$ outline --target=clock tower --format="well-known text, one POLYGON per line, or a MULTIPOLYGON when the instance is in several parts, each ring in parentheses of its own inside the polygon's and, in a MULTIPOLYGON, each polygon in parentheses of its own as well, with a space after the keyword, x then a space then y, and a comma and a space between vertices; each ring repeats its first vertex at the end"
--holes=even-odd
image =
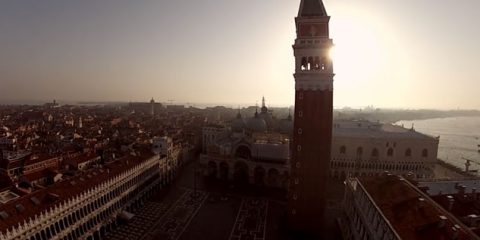
POLYGON ((319 235, 323 225, 326 202, 326 189, 329 176, 329 169, 332 134, 333 88, 333 68, 329 50, 333 47, 333 42, 329 35, 329 22, 330 18, 327 14, 322 0, 301 0, 298 16, 295 18, 297 37, 293 46, 295 59, 295 107, 291 170, 291 179, 288 200, 288 219, 291 230, 308 234, 319 235))

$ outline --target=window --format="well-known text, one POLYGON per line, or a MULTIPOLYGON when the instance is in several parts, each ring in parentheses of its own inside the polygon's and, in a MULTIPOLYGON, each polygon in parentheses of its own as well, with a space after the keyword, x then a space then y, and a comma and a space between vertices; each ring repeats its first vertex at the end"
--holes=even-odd
POLYGON ((41 205, 41 203, 37 197, 32 197, 30 198, 33 203, 37 206, 41 205))
POLYGON ((303 57, 301 61, 301 70, 304 71, 308 69, 307 58, 305 57, 303 57))
POLYGON ((6 212, 5 211, 1 211, 0 214, 1 218, 4 220, 8 218, 9 216, 10 215, 6 212))
POLYGON ((346 147, 345 146, 341 146, 340 149, 340 154, 346 154, 346 147))
POLYGON ((405 153, 406 158, 407 157, 411 157, 412 153, 411 149, 409 148, 408 148, 405 153))
POLYGON ((300 136, 303 132, 302 128, 298 128, 298 133, 300 136))
POLYGON ((422 157, 428 157, 428 150, 427 149, 423 149, 422 153, 422 157))
POLYGON ((315 57, 313 61, 313 65, 312 69, 318 70, 319 69, 319 65, 320 59, 319 57, 315 57))
POLYGON ((363 153, 363 148, 362 147, 358 147, 357 150, 357 158, 361 158, 363 153))
POLYGON ((379 157, 379 153, 377 148, 374 148, 372 151, 371 157, 375 159, 379 157))
POLYGON ((301 150, 301 145, 297 145, 297 151, 300 152, 301 150))
POLYGON ((21 204, 17 204, 15 207, 18 212, 21 213, 25 211, 25 207, 21 204))
POLYGON ((394 153, 393 148, 389 148, 387 152, 387 156, 392 157, 394 153))
POLYGON ((298 113, 299 117, 303 117, 303 111, 300 110, 298 113))

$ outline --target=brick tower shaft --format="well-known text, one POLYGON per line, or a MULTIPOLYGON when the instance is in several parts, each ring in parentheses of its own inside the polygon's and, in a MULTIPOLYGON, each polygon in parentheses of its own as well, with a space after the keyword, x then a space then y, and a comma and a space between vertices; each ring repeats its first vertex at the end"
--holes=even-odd
POLYGON ((295 58, 295 106, 294 127, 292 151, 292 170, 288 203, 288 214, 289 224, 292 230, 318 235, 322 225, 322 221, 325 213, 327 180, 329 176, 329 169, 332 134, 333 88, 333 67, 330 55, 330 50, 334 44, 329 37, 329 22, 330 18, 327 14, 322 0, 301 0, 299 13, 296 18, 297 38, 293 46, 295 58))

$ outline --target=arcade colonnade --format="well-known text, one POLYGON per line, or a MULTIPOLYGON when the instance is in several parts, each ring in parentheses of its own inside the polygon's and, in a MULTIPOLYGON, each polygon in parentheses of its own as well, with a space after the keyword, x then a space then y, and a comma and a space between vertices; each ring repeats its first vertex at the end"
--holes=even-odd
POLYGON ((163 159, 156 155, 119 175, 92 188, 68 199, 56 205, 50 209, 10 229, 3 233, 0 232, 0 240, 14 239, 19 240, 27 239, 34 240, 61 239, 69 240, 78 239, 100 239, 108 233, 117 227, 122 217, 128 217, 130 212, 143 205, 145 201, 164 186, 173 180, 176 174, 176 169, 168 169, 160 164, 163 159))
POLYGON ((288 166, 289 165, 264 162, 255 162, 257 161, 238 158, 215 158, 211 156, 204 156, 200 159, 206 170, 205 175, 223 180, 232 180, 238 183, 249 183, 261 186, 264 186, 287 189, 290 170, 288 166))

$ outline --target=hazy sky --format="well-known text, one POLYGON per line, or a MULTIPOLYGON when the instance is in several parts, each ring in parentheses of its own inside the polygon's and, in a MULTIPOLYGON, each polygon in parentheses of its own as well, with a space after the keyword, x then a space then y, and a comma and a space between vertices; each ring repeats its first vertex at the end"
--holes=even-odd
MULTIPOLYGON (((294 98, 294 62, 292 46, 295 36, 294 18, 298 10, 299 0, 170 0, 134 0, 1 0, 0 5, 0 102, 16 100, 49 100, 146 101, 153 97, 159 101, 242 104, 254 105, 264 95, 270 105, 292 105, 294 98)), ((372 105, 380 107, 421 108, 480 108, 480 11, 480 0, 324 0, 331 19, 331 35, 336 45, 334 53, 335 85, 335 107, 372 105)))

